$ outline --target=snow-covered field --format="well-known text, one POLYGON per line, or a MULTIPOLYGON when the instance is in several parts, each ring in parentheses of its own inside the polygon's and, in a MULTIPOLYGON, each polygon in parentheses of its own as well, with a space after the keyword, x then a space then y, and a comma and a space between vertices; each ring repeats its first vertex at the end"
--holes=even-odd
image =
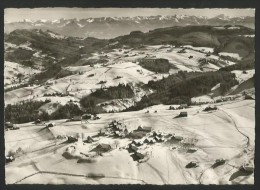
POLYGON ((255 100, 239 100, 235 101, 217 104, 218 111, 202 112, 203 107, 195 106, 182 110, 168 110, 169 106, 160 105, 151 107, 141 111, 100 114, 101 120, 92 120, 87 123, 75 122, 55 121, 56 127, 46 129, 44 125, 36 125, 28 123, 18 125, 21 130, 10 130, 5 132, 5 152, 15 151, 20 147, 24 154, 18 151, 16 160, 6 165, 6 184, 16 183, 71 184, 122 184, 126 183, 143 184, 254 184, 254 174, 246 175, 238 170, 244 162, 253 162, 254 158, 255 136, 255 100), (192 139, 197 139, 196 152, 189 153, 178 144, 173 144, 169 142, 142 145, 139 150, 149 152, 145 162, 139 163, 133 160, 130 154, 124 147, 131 141, 127 138, 95 137, 94 143, 84 143, 80 140, 75 143, 64 143, 64 140, 58 140, 54 137, 61 135, 71 135, 83 138, 97 134, 99 130, 107 126, 114 119, 122 121, 127 127, 129 131, 136 129, 139 125, 152 127, 155 131, 182 136, 185 140, 192 139), (89 154, 91 149, 100 143, 114 144, 116 140, 120 143, 117 148, 113 146, 113 150, 98 157, 88 158, 83 154, 89 154), (215 168, 211 167, 219 157, 226 159, 226 163, 215 168), (184 167, 191 161, 198 161, 198 168, 189 168, 184 167), (174 118, 181 111, 187 111, 189 117, 179 118, 174 118), (71 146, 75 146, 75 152, 69 157, 65 156, 66 149, 71 151, 71 146), (171 146, 178 146, 174 151, 171 146), (146 110, 151 111, 146 114, 146 110))
MULTIPOLYGON (((31 87, 26 87, 18 89, 5 93, 5 100, 6 104, 12 104, 20 101, 29 100, 35 100, 41 97, 45 93, 49 93, 58 92, 70 95, 78 99, 89 94, 97 89, 113 86, 116 86, 121 83, 125 84, 130 83, 136 84, 143 83, 147 83, 151 80, 159 80, 170 75, 168 74, 161 74, 150 71, 140 66, 138 60, 144 58, 166 58, 173 65, 175 69, 170 69, 169 73, 172 74, 181 70, 190 72, 191 71, 197 71, 201 72, 201 68, 204 71, 214 71, 219 69, 220 67, 235 64, 234 62, 222 60, 217 56, 213 55, 205 56, 207 52, 212 52, 212 48, 202 47, 196 47, 188 46, 185 53, 177 53, 184 48, 176 48, 173 46, 169 46, 158 45, 156 46, 147 46, 141 49, 115 49, 109 53, 99 52, 93 53, 92 56, 86 59, 98 59, 103 56, 107 57, 108 63, 104 64, 100 63, 95 65, 92 67, 88 65, 84 66, 69 66, 64 69, 75 72, 81 72, 81 74, 76 74, 58 79, 53 79, 53 84, 31 87), (213 63, 209 60, 208 64, 200 65, 199 60, 203 58, 207 59, 213 59, 217 61, 222 61, 217 64, 213 63)), ((9 82, 9 79, 5 78, 5 82, 9 82)), ((7 63, 7 67, 12 64, 7 63)), ((71 96, 66 99, 70 100, 71 96)))
POLYGON ((228 56, 234 58, 238 60, 241 60, 242 59, 239 55, 238 53, 232 53, 224 52, 220 52, 219 55, 224 56, 228 56))
POLYGON ((17 63, 8 61, 5 61, 4 74, 4 81, 5 87, 10 87, 15 85, 18 84, 25 82, 26 80, 27 79, 32 76, 32 75, 41 72, 38 70, 30 68, 32 67, 27 67, 17 63), (18 74, 21 74, 21 81, 20 83, 19 78, 17 78, 18 74))
POLYGON ((238 80, 239 84, 240 84, 245 81, 253 77, 255 73, 255 69, 250 69, 252 70, 240 71, 242 70, 238 70, 230 71, 236 75, 236 80, 238 80))

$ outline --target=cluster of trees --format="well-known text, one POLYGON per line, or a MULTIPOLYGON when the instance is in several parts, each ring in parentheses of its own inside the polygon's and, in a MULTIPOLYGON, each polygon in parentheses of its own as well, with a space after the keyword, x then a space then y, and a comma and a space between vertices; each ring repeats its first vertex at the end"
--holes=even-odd
POLYGON ((12 51, 8 52, 5 54, 5 58, 6 60, 18 63, 20 63, 26 66, 32 66, 32 63, 27 60, 30 60, 34 53, 34 51, 20 48, 17 48, 12 51))
POLYGON ((171 63, 170 65, 169 60, 165 59, 144 59, 140 60, 140 65, 148 70, 155 72, 162 73, 168 73, 171 67, 171 63))
POLYGON ((75 74, 77 73, 75 72, 64 69, 63 69, 57 74, 56 78, 58 79, 61 78, 75 74))
POLYGON ((21 88, 29 86, 29 84, 27 83, 23 83, 25 84, 21 84, 17 85, 7 88, 6 87, 4 91, 6 92, 10 91, 21 88))
POLYGON ((65 119, 72 118, 74 116, 78 115, 82 115, 84 112, 80 109, 78 105, 73 103, 68 103, 63 106, 60 106, 55 112, 50 115, 50 118, 55 120, 56 119, 65 119))
POLYGON ((155 90, 155 93, 143 97, 140 102, 124 111, 133 111, 143 109, 146 107, 159 104, 182 104, 184 103, 189 105, 191 102, 191 98, 197 96, 204 94, 209 93, 212 87, 219 83, 223 86, 223 92, 226 92, 229 88, 238 83, 235 79, 235 74, 224 71, 210 72, 200 73, 202 72, 183 72, 181 71, 176 74, 170 76, 159 81, 150 81, 146 86, 155 90))
POLYGON ((56 93, 45 93, 43 96, 45 97, 56 96, 63 97, 68 95, 58 92, 54 92, 56 93))
POLYGON ((67 57, 59 62, 55 64, 50 65, 45 71, 38 73, 31 78, 30 81, 38 81, 38 83, 42 83, 45 82, 51 78, 61 78, 72 74, 74 74, 70 72, 72 71, 67 71, 61 68, 68 66, 69 65, 71 65, 71 63, 75 63, 80 59, 80 55, 78 53, 74 53, 76 54, 68 57, 67 57))
POLYGON ((9 121, 13 123, 24 123, 32 121, 38 116, 39 117, 38 113, 38 109, 43 105, 49 102, 49 100, 45 101, 36 101, 22 102, 18 104, 13 104, 15 105, 8 104, 5 109, 5 121, 9 121))
POLYGON ((59 119, 67 119, 72 117, 76 115, 81 115, 85 112, 83 111, 82 111, 78 105, 70 102, 64 105, 59 105, 58 109, 54 112, 52 114, 48 114, 47 112, 37 110, 43 105, 50 102, 50 100, 45 100, 47 101, 39 101, 21 102, 23 103, 13 105, 9 104, 5 109, 5 121, 8 121, 14 123, 23 123, 35 121, 36 119, 40 119, 41 121, 45 121, 59 119))
POLYGON ((231 87, 239 84, 239 83, 236 79, 232 79, 229 81, 224 81, 220 83, 220 89, 221 95, 224 95, 231 87))
POLYGON ((88 110, 86 111, 91 113, 94 112, 100 112, 102 109, 97 106, 96 105, 102 102, 104 102, 110 100, 115 99, 132 98, 134 95, 134 93, 130 85, 119 84, 119 85, 114 87, 110 87, 106 89, 99 89, 94 92, 91 94, 82 98, 80 101, 81 106, 86 109, 88 110))
POLYGON ((46 70, 42 72, 38 73, 31 78, 30 81, 38 81, 38 83, 42 83, 47 81, 48 79, 56 77, 58 73, 59 73, 62 68, 61 66, 55 64, 51 66, 46 70))

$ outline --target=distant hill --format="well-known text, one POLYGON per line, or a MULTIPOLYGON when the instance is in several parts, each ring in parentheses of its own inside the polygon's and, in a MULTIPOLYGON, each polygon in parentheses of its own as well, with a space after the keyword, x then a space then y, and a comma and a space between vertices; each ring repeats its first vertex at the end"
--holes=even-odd
MULTIPOLYGON (((108 40, 103 40, 95 38, 89 38, 67 37, 49 30, 44 31, 37 29, 27 30, 23 29, 13 31, 9 34, 5 34, 5 60, 38 69, 44 71, 34 76, 33 80, 38 80, 43 82, 49 79, 57 76, 60 72, 62 67, 68 66, 91 65, 98 63, 106 62, 105 53, 110 52, 117 48, 119 49, 124 47, 138 49, 143 46, 168 44, 176 46, 191 45, 195 47, 209 47, 214 49, 213 55, 221 52, 236 53, 243 59, 238 63, 246 62, 251 64, 254 59, 254 42, 254 30, 243 26, 205 26, 179 26, 156 29, 145 33, 141 31, 133 31, 127 35, 121 36, 108 40), (96 52, 104 52, 104 56, 94 60, 89 58, 96 52)), ((236 68, 238 65, 233 65, 222 70, 230 70, 227 68, 236 68)), ((155 69, 154 67, 149 69, 155 69)))
POLYGON ((14 31, 9 34, 5 34, 5 60, 10 61, 16 62, 24 65, 34 67, 38 65, 38 68, 44 67, 43 68, 47 67, 64 60, 68 57, 74 56, 80 54, 80 48, 85 47, 90 51, 94 48, 93 44, 103 40, 92 38, 88 38, 84 39, 73 37, 66 37, 48 30, 46 31, 36 29, 30 30, 20 29, 14 31))
POLYGON ((254 53, 254 38, 255 30, 242 26, 227 26, 223 27, 215 26, 208 26, 204 25, 202 26, 184 26, 186 27, 178 26, 166 28, 163 28, 152 30, 146 33, 138 32, 132 32, 128 35, 122 36, 109 40, 110 43, 120 42, 115 45, 118 46, 128 45, 132 47, 137 47, 141 45, 158 45, 162 44, 183 45, 189 45, 201 47, 210 47, 215 48, 215 53, 222 52, 237 53, 244 58, 252 56, 254 53))

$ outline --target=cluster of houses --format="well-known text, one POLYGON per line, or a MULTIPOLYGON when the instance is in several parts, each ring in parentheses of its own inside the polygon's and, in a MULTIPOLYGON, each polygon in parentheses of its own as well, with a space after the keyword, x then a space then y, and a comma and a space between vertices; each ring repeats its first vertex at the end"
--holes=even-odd
POLYGON ((83 114, 82 116, 80 115, 73 116, 73 117, 65 121, 67 122, 76 121, 91 120, 97 120, 101 118, 101 117, 96 114, 83 114))
POLYGON ((12 156, 7 156, 5 157, 6 163, 8 163, 14 161, 16 159, 12 156))
POLYGON ((238 96, 228 96, 222 97, 222 96, 214 99, 216 103, 218 103, 222 102, 235 100, 237 97, 238 96))
POLYGON ((189 108, 190 107, 186 104, 181 104, 178 106, 171 106, 170 105, 169 110, 177 110, 189 108))
POLYGON ((111 145, 103 143, 99 143, 101 144, 98 144, 95 148, 90 151, 91 152, 95 152, 100 155, 101 154, 107 152, 108 152, 112 149, 111 145))
MULTIPOLYGON (((171 144, 182 143, 184 148, 185 147, 194 152, 195 151, 194 146, 191 146, 188 142, 184 142, 184 138, 180 136, 173 134, 160 132, 152 130, 152 127, 146 127, 140 126, 136 129, 130 132, 128 130, 126 125, 119 121, 115 120, 111 121, 106 128, 100 129, 98 136, 107 136, 121 138, 129 138, 133 140, 125 147, 129 152, 135 161, 141 162, 144 161, 148 154, 141 150, 144 145, 151 145, 157 143, 169 142, 171 144)), ((99 156, 103 153, 111 151, 112 149, 111 145, 103 143, 100 143, 94 148, 89 152, 96 152, 99 156)), ((67 143, 73 143, 78 141, 78 137, 67 136, 67 143)), ((91 137, 89 136, 82 142, 87 143, 92 143, 96 141, 91 137)))
MULTIPOLYGON (((151 145, 157 143, 169 142, 176 143, 183 141, 183 137, 174 135, 175 134, 163 133, 149 130, 149 131, 146 136, 140 139, 135 139, 131 141, 132 142, 127 145, 127 149, 130 153, 134 153, 131 155, 133 158, 133 159, 140 162, 141 161, 145 158, 147 154, 140 150, 143 145, 151 145)), ((139 128, 136 130, 144 130, 140 128, 139 128)))
POLYGON ((133 138, 134 139, 139 139, 147 135, 147 133, 151 132, 152 128, 153 127, 144 127, 140 126, 135 130, 131 131, 131 133, 129 133, 129 137, 133 138))
POLYGON ((122 138, 124 138, 128 136, 129 132, 126 126, 126 125, 119 121, 114 120, 110 123, 109 123, 108 127, 104 129, 102 129, 100 130, 98 135, 101 136, 105 135, 117 137, 122 138))
POLYGON ((56 126, 57 125, 53 122, 49 123, 47 123, 46 126, 48 128, 56 126))
MULTIPOLYGON (((99 155, 102 155, 102 153, 109 152, 111 149, 112 151, 112 146, 108 144, 102 143, 101 143, 96 146, 96 147, 89 151, 92 152, 96 152, 98 156, 99 155)), ((77 137, 71 136, 67 136, 67 141, 65 142, 70 143, 74 143, 79 141, 79 138, 77 137)), ((96 141, 90 136, 89 136, 84 140, 82 141, 85 143, 92 143, 96 141)), ((75 146, 70 146, 73 147, 75 146)))
MULTIPOLYGON (((186 104, 182 104, 178 106, 171 106, 170 105, 169 110, 175 110, 186 109, 190 107, 186 104)), ((185 111, 181 112, 180 113, 177 117, 176 115, 176 118, 181 117, 187 117, 188 115, 189 114, 185 111)))

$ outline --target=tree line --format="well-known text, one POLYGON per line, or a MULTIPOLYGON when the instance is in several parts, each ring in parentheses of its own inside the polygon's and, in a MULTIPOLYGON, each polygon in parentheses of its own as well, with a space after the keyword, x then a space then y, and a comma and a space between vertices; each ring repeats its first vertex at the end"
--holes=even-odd
POLYGON ((12 105, 8 104, 5 109, 5 121, 8 121, 17 124, 21 123, 25 123, 35 121, 39 119, 42 121, 46 121, 60 119, 67 119, 72 118, 72 117, 77 115, 81 115, 84 113, 77 104, 70 102, 64 105, 58 105, 58 109, 54 112, 52 114, 48 114, 48 113, 44 111, 40 111, 39 108, 45 104, 50 102, 50 100, 45 100, 47 101, 34 101, 24 102, 12 105))
POLYGON ((123 111, 133 111, 140 110, 153 105, 162 104, 170 105, 171 104, 190 104, 192 99, 190 98, 209 93, 214 86, 220 83, 221 89, 221 93, 223 94, 233 86, 237 84, 237 82, 235 79, 235 74, 224 71, 210 72, 204 72, 206 73, 198 72, 185 72, 181 71, 176 74, 170 76, 159 81, 150 81, 145 86, 154 90, 155 92, 149 95, 142 98, 140 102, 138 102, 133 106, 123 111))

